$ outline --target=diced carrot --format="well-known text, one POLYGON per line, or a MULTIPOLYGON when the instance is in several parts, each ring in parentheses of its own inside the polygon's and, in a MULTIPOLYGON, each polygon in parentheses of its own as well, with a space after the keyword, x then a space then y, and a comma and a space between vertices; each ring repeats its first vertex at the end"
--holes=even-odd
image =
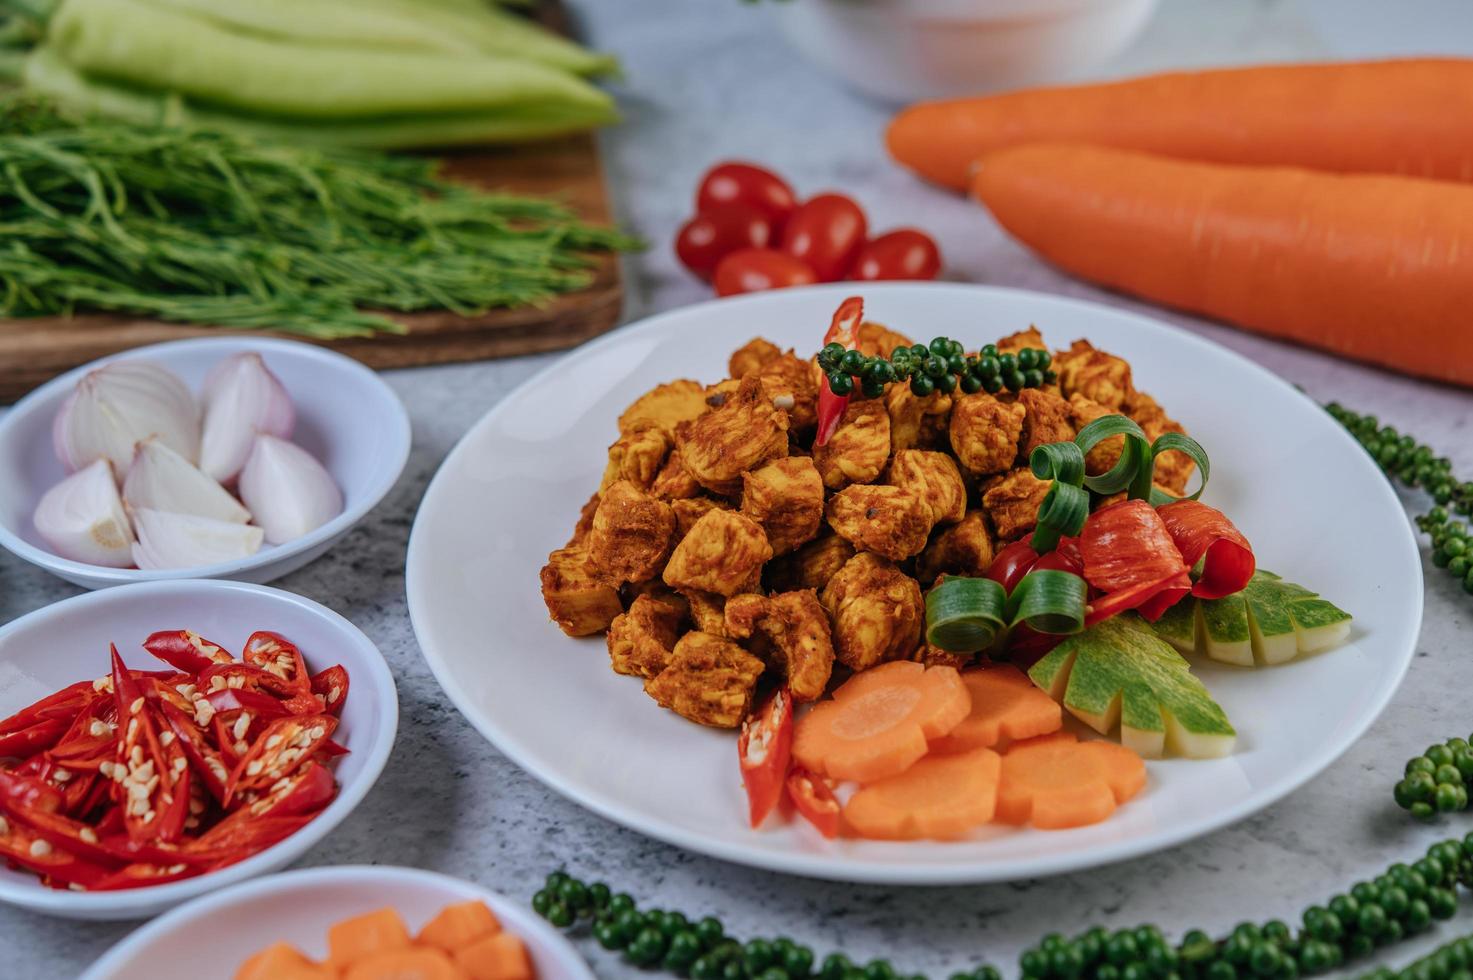
POLYGON ((335 980, 335 971, 314 962, 288 943, 277 942, 252 956, 239 967, 234 975, 234 980, 335 980))
POLYGON ((1004 740, 1021 740, 1055 732, 1062 726, 1062 714, 1059 704, 1037 686, 1021 671, 1009 664, 965 671, 960 676, 971 697, 971 713, 947 735, 931 743, 931 751, 937 753, 961 752, 980 747, 994 747, 1004 740))
POLYGON ((864 786, 851 797, 843 812, 846 823, 859 836, 876 839, 897 840, 924 838, 951 839, 960 837, 993 818, 1001 764, 1000 756, 988 748, 978 748, 965 753, 927 756, 901 774, 864 786))
POLYGON ((394 909, 386 907, 369 913, 343 920, 330 927, 328 934, 329 952, 329 964, 337 970, 345 970, 367 956, 410 947, 410 937, 403 920, 394 909))
POLYGON ((1096 823, 1108 818, 1120 804, 1134 796, 1146 783, 1145 765, 1136 753, 1113 742, 1097 741, 1079 742, 1072 733, 1060 732, 1013 744, 1002 759, 1001 781, 997 793, 997 819, 1012 824, 1030 823, 1039 829, 1060 829, 1096 823))
POLYGON ((895 661, 858 673, 835 691, 831 700, 818 703, 796 724, 792 754, 799 764, 817 774, 840 780, 874 781, 901 773, 926 754, 928 741, 947 734, 968 715, 971 699, 956 669, 942 666, 927 668, 916 662, 895 661))
POLYGON ((493 936, 485 937, 458 951, 455 955, 455 960, 471 980, 532 980, 535 972, 524 944, 518 937, 504 932, 493 936))
POLYGON ((483 901, 473 900, 446 906, 422 928, 416 940, 419 944, 433 946, 452 954, 456 951, 482 938, 499 933, 502 927, 494 914, 483 901))
POLYGON ((342 974, 343 980, 466 980, 466 973, 443 951, 429 947, 415 947, 381 951, 364 956, 342 974))

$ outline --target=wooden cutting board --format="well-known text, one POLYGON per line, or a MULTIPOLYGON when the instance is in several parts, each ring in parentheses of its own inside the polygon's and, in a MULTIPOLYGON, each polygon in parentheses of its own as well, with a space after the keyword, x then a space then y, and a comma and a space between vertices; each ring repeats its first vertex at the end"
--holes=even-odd
MULTIPOLYGON (((564 295, 539 308, 495 310, 471 319, 440 311, 391 316, 408 328, 406 334, 321 342, 376 368, 392 368, 512 356, 570 348, 614 327, 622 311, 623 289, 617 256, 599 256, 593 282, 584 290, 564 295)), ((10 403, 53 376, 102 356, 138 346, 189 337, 240 334, 298 337, 292 335, 173 324, 124 316, 86 315, 0 320, 0 403, 10 403)), ((452 151, 442 154, 448 176, 491 189, 554 197, 570 205, 585 220, 603 225, 613 222, 595 139, 589 134, 545 143, 496 150, 452 151)), ((565 24, 561 3, 543 3, 538 18, 559 28, 565 24)))

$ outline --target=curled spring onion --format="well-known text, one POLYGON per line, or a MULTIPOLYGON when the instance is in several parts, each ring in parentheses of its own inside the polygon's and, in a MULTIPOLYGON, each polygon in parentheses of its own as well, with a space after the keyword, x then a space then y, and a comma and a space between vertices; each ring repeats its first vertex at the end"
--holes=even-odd
POLYGON ((1068 634, 1078 632, 1084 628, 1087 587, 1082 578, 1067 571, 1045 569, 1029 572, 1009 596, 999 583, 990 579, 947 576, 926 597, 928 643, 949 652, 971 653, 1001 645, 1010 630, 1023 623, 1039 633, 1068 634))
POLYGON ((1080 485, 1085 478, 1085 453, 1075 442, 1059 442, 1037 446, 1030 455, 1030 467, 1035 478, 1054 481, 1039 507, 1036 530, 1030 542, 1031 547, 1040 554, 1053 550, 1062 535, 1078 535, 1089 513, 1090 505, 1089 493, 1080 485))

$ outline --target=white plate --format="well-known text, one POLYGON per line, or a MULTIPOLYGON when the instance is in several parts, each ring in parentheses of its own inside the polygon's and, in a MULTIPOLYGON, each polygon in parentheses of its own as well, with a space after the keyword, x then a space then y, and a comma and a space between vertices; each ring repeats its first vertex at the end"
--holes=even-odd
POLYGON ((132 349, 81 366, 35 389, 0 418, 0 546, 74 584, 91 589, 131 582, 187 578, 227 578, 262 583, 286 575, 320 556, 369 512, 391 490, 406 461, 410 446, 410 427, 406 411, 392 390, 372 371, 348 356, 305 343, 281 339, 222 337, 181 340, 132 349), (36 531, 31 517, 42 494, 66 475, 52 448, 52 421, 65 398, 87 372, 115 360, 148 360, 174 371, 198 397, 206 375, 221 359, 243 351, 257 351, 285 386, 297 409, 293 440, 324 464, 344 494, 344 511, 306 536, 281 545, 265 545, 249 558, 204 567, 153 571, 108 568, 62 558, 53 553, 36 531))
POLYGON ((335 738, 351 751, 332 766, 341 789, 330 805, 296 833, 247 860, 214 872, 168 884, 113 892, 86 893, 45 888, 34 874, 0 867, 0 901, 61 917, 110 920, 149 917, 202 893, 280 869, 301 856, 326 836, 361 802, 380 774, 391 751, 397 727, 398 705, 393 677, 374 643, 346 619, 316 602, 275 588, 218 580, 177 580, 120 586, 74 597, 37 610, 0 628, 0 719, 71 683, 110 672, 108 643, 115 643, 129 667, 154 670, 165 666, 141 648, 141 641, 158 629, 189 628, 237 653, 252 632, 272 629, 297 644, 313 673, 339 663, 348 670, 351 685, 335 738))
POLYGON ((183 906, 132 933, 96 962, 80 980, 187 980, 230 976, 242 961, 275 941, 289 942, 314 959, 326 958, 328 928, 342 919, 392 905, 414 933, 447 903, 478 899, 487 902, 506 930, 524 939, 540 980, 593 980, 594 975, 560 934, 523 905, 466 881, 431 872, 395 867, 352 866, 287 872, 231 888, 183 906))
POLYGON ((1153 321, 1095 305, 1016 290, 938 284, 838 285, 722 300, 655 316, 572 353, 504 399, 468 433, 443 464, 422 502, 408 552, 408 606, 427 661, 455 705, 502 751, 547 785, 617 822, 680 846, 753 866, 834 879, 896 883, 951 883, 1008 880, 1070 871, 1163 849, 1241 819, 1301 786, 1352 745, 1385 706, 1410 662, 1422 608, 1422 574, 1410 524, 1383 474, 1331 418, 1294 388, 1234 353, 1153 321), (757 333, 801 351, 814 351, 840 298, 862 291, 870 317, 924 342, 940 334, 979 344, 1035 323, 1055 348, 1082 336, 1131 361, 1136 381, 1203 443, 1214 465, 1206 500, 1225 510, 1254 544, 1262 566, 1319 591, 1357 617, 1351 642, 1329 654, 1257 672, 1199 663, 1198 672, 1241 732, 1236 755, 1220 761, 1169 760, 1150 763, 1148 788, 1109 821, 1064 833, 995 828, 959 843, 826 842, 802 826, 749 830, 731 734, 700 728, 654 706, 636 680, 611 673, 602 638, 570 640, 548 621, 539 592, 538 571, 550 550, 561 547, 599 478, 624 405, 654 384, 682 377, 717 381, 732 350, 757 333))

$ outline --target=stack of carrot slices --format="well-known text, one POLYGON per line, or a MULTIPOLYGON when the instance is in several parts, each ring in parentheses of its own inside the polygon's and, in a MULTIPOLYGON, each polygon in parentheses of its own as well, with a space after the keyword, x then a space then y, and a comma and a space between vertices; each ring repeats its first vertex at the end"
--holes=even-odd
POLYGON ((329 958, 317 963, 286 942, 277 942, 251 957, 236 971, 234 980, 399 980, 410 976, 427 980, 534 980, 535 971, 522 939, 504 931, 494 913, 481 900, 448 904, 412 938, 399 913, 388 907, 338 922, 328 932, 329 958))
POLYGON ((1145 785, 1145 767, 1139 756, 1118 744, 1097 741, 1081 742, 1062 730, 1061 707, 1014 666, 996 665, 961 673, 950 667, 928 667, 912 662, 891 662, 855 675, 797 722, 792 749, 794 762, 819 777, 860 784, 843 808, 843 823, 854 836, 887 840, 960 838, 992 820, 1047 829, 1075 827, 1103 821, 1145 785))

